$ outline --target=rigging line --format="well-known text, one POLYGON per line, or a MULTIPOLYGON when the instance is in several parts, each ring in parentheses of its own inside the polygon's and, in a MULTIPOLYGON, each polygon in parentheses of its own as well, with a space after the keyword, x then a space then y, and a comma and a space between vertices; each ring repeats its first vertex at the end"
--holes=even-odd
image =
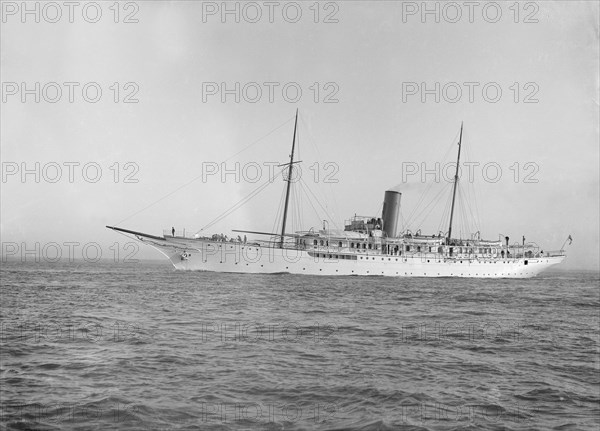
MULTIPOLYGON (((300 176, 300 181, 303 182, 307 189, 313 196, 314 198, 322 209, 323 209, 324 213, 328 219, 335 227, 339 229, 339 227, 336 223, 334 218, 328 213, 327 208, 326 210, 327 205, 325 205, 325 208, 321 203, 321 201, 314 191, 311 189, 307 182, 305 182, 300 176)), ((322 194, 322 196, 323 200, 327 201, 327 196, 324 195, 326 194, 322 194)), ((322 191, 321 190, 317 188, 317 191, 322 193, 322 191)))
POLYGON ((451 203, 451 199, 448 195, 446 201, 440 222, 438 226, 438 232, 445 232, 445 227, 448 223, 451 203))
MULTIPOLYGON (((446 190, 442 187, 430 202, 413 218, 408 222, 418 224, 417 222, 418 222, 423 213, 427 211, 426 215, 425 213, 425 218, 428 217, 431 212, 433 208, 429 209, 432 205, 436 205, 439 201, 440 197, 446 190)), ((424 220, 423 221, 419 224, 423 224, 424 220)))
POLYGON ((295 187, 291 187, 290 190, 290 198, 291 203, 290 204, 292 207, 290 213, 289 211, 290 223, 289 228, 294 232, 296 220, 295 212, 296 210, 295 195, 294 191, 295 187))
POLYGON ((465 211, 469 210, 467 215, 469 219, 473 224, 476 230, 474 231, 479 230, 477 224, 477 223, 474 217, 472 209, 469 202, 470 202, 468 191, 469 190, 468 186, 464 188, 467 190, 463 190, 462 186, 459 187, 459 192, 462 196, 466 196, 465 201, 465 211))
POLYGON ((473 220, 472 213, 469 206, 469 201, 467 197, 466 191, 459 189, 459 192, 461 196, 462 201, 462 205, 464 213, 466 231, 470 234, 475 232, 477 230, 473 220))
MULTIPOLYGON (((422 197, 414 210, 409 217, 409 221, 412 222, 414 221, 416 223, 423 212, 426 209, 431 205, 429 204, 415 216, 415 212, 419 209, 426 196, 429 192, 434 182, 431 182, 428 186, 424 193, 423 192, 422 197)), ((453 148, 455 143, 457 143, 457 138, 460 132, 459 130, 455 135, 450 144, 446 152, 442 158, 442 162, 440 162, 440 178, 446 170, 444 165, 443 169, 441 164, 446 161, 450 153, 453 148)), ((418 224, 419 226, 425 222, 426 217, 428 217, 431 212, 431 209, 426 215, 424 219, 418 224)), ((439 193, 438 193, 432 201, 438 200, 439 193)), ((446 179, 441 177, 440 180, 446 179)))
POLYGON ((336 229, 339 229, 339 227, 329 214, 327 210, 325 209, 316 196, 312 191, 308 185, 304 180, 300 179, 300 180, 307 188, 309 192, 310 192, 317 202, 317 203, 321 208, 324 212, 330 222, 334 225, 336 229))
POLYGON ((224 162, 231 160, 231 159, 240 154, 264 139, 272 134, 286 125, 295 118, 292 116, 287 120, 283 123, 278 126, 274 129, 273 129, 265 135, 264 135, 253 142, 241 150, 224 160, 224 162))
POLYGON ((464 197, 461 191, 460 186, 457 191, 458 197, 458 215, 459 235, 459 239, 462 239, 462 234, 469 232, 469 227, 465 216, 464 197))
POLYGON ((301 138, 300 140, 301 136, 300 130, 297 130, 296 136, 297 144, 296 153, 298 157, 296 158, 299 160, 301 160, 300 148, 301 138))
POLYGON ((477 230, 481 231, 483 228, 482 222, 478 206, 478 191, 474 184, 471 184, 470 189, 472 196, 471 203, 472 201, 472 207, 474 207, 474 218, 476 221, 477 226, 477 230))
POLYGON ((456 229, 457 227, 459 233, 458 238, 462 240, 462 231, 464 227, 464 223, 462 202, 460 194, 460 190, 457 186, 457 203, 455 216, 456 222, 456 229))
POLYGON ((295 208, 294 209, 294 218, 295 224, 293 224, 294 230, 294 232, 302 230, 301 209, 300 195, 299 191, 297 187, 293 187, 294 201, 295 208))
MULTIPOLYGON (((338 210, 337 201, 335 198, 335 193, 332 192, 332 187, 329 181, 325 182, 327 175, 321 178, 320 172, 323 166, 316 162, 317 167, 315 172, 312 177, 312 181, 313 179, 316 185, 322 182, 329 185, 325 188, 330 192, 328 193, 319 187, 317 187, 315 192, 309 187, 308 183, 302 180, 310 192, 316 199, 320 206, 322 206, 321 201, 326 202, 333 201, 333 206, 332 210, 335 212, 338 210), (321 200, 316 194, 320 194, 321 200)), ((331 221, 335 224, 334 219, 328 215, 331 221)), ((324 208, 330 208, 326 203, 324 208)), ((324 209, 325 213, 328 214, 327 210, 324 209)))
POLYGON ((473 225, 475 231, 479 230, 479 222, 478 215, 473 211, 473 207, 471 204, 472 201, 475 201, 475 197, 473 195, 472 190, 472 186, 468 185, 464 188, 459 188, 459 190, 465 198, 465 207, 468 212, 469 219, 473 225))
MULTIPOLYGON (((300 208, 300 204, 298 198, 298 191, 296 186, 293 183, 291 188, 292 198, 291 226, 293 232, 299 231, 298 226, 300 224, 300 218, 299 214, 300 208)), ((298 130, 296 136, 296 153, 298 157, 298 160, 301 160, 301 147, 302 137, 301 130, 298 130)), ((301 175, 301 169, 302 168, 298 167, 298 174, 301 175)))
MULTIPOLYGON (((155 201, 134 213, 128 216, 117 223, 113 226, 121 225, 120 224, 130 219, 136 215, 144 211, 169 197, 203 177, 203 173, 182 185, 155 201)), ((279 126, 267 133, 267 134, 256 140, 238 152, 223 161, 224 162, 228 161, 234 157, 245 151, 257 143, 261 141, 273 133, 289 123, 293 118, 292 117, 279 126)))
POLYGON ((417 226, 417 231, 422 226, 433 211, 433 210, 437 205, 440 201, 441 195, 446 191, 442 188, 437 194, 429 203, 426 207, 423 208, 419 214, 415 217, 414 222, 417 226))
POLYGON ((455 144, 458 145, 458 139, 460 132, 461 131, 458 131, 447 148, 446 152, 442 158, 440 163, 442 163, 449 159, 449 156, 453 149, 455 144))
MULTIPOLYGON (((449 219, 452 197, 452 193, 450 193, 450 190, 443 190, 443 192, 447 193, 446 200, 444 205, 442 205, 442 213, 440 217, 440 221, 437 228, 437 231, 440 232, 440 231, 445 232, 444 228, 442 226, 446 224, 449 219)), ((449 184, 446 189, 450 189, 453 187, 449 184)), ((438 199, 439 203, 441 199, 441 195, 438 199)))
POLYGON ((302 191, 300 188, 296 188, 297 194, 298 205, 299 225, 300 223, 299 230, 305 229, 304 228, 304 208, 302 196, 302 191))
MULTIPOLYGON (((282 187, 282 191, 280 203, 278 209, 276 220, 277 225, 277 229, 272 232, 278 232, 281 230, 282 224, 282 219, 284 211, 285 206, 286 186, 287 188, 285 179, 284 182, 284 186, 282 187)), ((285 172, 284 174, 281 175, 285 175, 285 172)))
POLYGON ((469 195, 468 202, 470 211, 475 224, 476 224, 477 230, 480 230, 480 221, 477 207, 476 206, 477 202, 477 198, 475 192, 474 185, 469 183, 467 190, 469 195))
MULTIPOLYGON (((414 208, 407 219, 407 223, 413 222, 415 214, 420 208, 436 181, 431 181, 427 186, 421 194, 416 206, 414 208)), ((440 175, 439 180, 443 181, 446 179, 441 177, 445 170, 442 166, 448 158, 450 153, 453 149, 454 145, 457 144, 457 139, 461 131, 458 131, 452 139, 450 144, 447 147, 446 152, 441 159, 440 164, 440 175)), ((423 167, 423 162, 420 166, 423 167)), ((421 176, 422 181, 424 176, 421 176)), ((428 177, 425 175, 425 179, 428 177)))
POLYGON ((437 230, 438 232, 443 231, 444 227, 448 224, 449 219, 449 215, 451 204, 451 194, 448 194, 444 208, 441 216, 440 219, 437 230))
MULTIPOLYGON (((378 215, 382 215, 383 203, 383 201, 379 206, 377 211, 373 214, 378 215)), ((377 218, 376 216, 375 218, 377 218)))
POLYGON ((399 212, 400 222, 402 227, 401 232, 404 232, 405 230, 405 220, 403 216, 402 207, 402 203, 401 203, 399 212))
POLYGON ((275 219, 274 220, 274 224, 276 225, 276 229, 271 232, 279 232, 281 228, 282 216, 284 211, 285 201, 286 192, 286 188, 285 184, 283 185, 281 194, 280 199, 277 210, 275 219))
MULTIPOLYGON (((435 181, 431 181, 433 182, 428 183, 426 187, 420 195, 416 205, 413 208, 409 215, 406 219, 405 224, 406 228, 407 226, 414 221, 415 215, 420 209, 421 206, 426 199, 435 181)), ((455 144, 457 144, 457 139, 460 133, 460 129, 452 139, 450 144, 447 147, 446 152, 442 158, 440 164, 440 170, 442 164, 448 159, 449 155, 455 144)), ((423 167, 423 162, 420 166, 423 167)), ((421 176, 421 180, 424 178, 421 176)), ((434 151, 432 150, 430 154, 434 151)), ((440 180, 445 180, 444 178, 440 180)), ((441 177, 441 171, 440 174, 441 177)))
POLYGON ((270 232, 278 232, 279 230, 280 216, 284 203, 286 186, 285 188, 285 184, 282 189, 280 199, 275 216, 273 223, 273 228, 270 232))
MULTIPOLYGON (((475 213, 473 217, 476 227, 476 231, 481 231, 482 226, 481 225, 481 221, 479 213, 477 194, 478 196, 477 190, 475 186, 474 181, 469 181, 470 184, 468 186, 467 191, 469 195, 468 202, 469 200, 469 207, 471 208, 470 202, 472 202, 475 209, 475 213)), ((465 145, 464 149, 465 148, 467 160, 472 161, 473 159, 471 149, 471 145, 465 145)))
POLYGON ((300 231, 304 229, 303 210, 302 191, 298 188, 296 188, 297 209, 298 217, 298 223, 297 230, 300 231))
POLYGON ((446 226, 448 226, 452 210, 451 208, 452 206, 452 195, 453 194, 449 193, 448 194, 445 206, 444 217, 444 221, 442 225, 441 227, 440 225, 440 231, 444 232, 444 236, 446 236, 449 231, 448 231, 446 226))
MULTIPOLYGON (((261 185, 239 201, 231 207, 222 213, 198 231, 195 233, 198 233, 210 227, 216 223, 229 215, 234 212, 267 187, 271 182, 268 177, 264 184, 261 185)), ((272 179, 274 180, 283 173, 283 169, 272 179)))
MULTIPOLYGON (((307 139, 314 149, 317 157, 317 177, 319 180, 321 179, 320 170, 324 168, 328 163, 334 163, 334 167, 338 169, 335 173, 339 172, 339 165, 335 162, 325 162, 314 139, 307 132, 307 139)), ((329 185, 325 188, 327 188, 330 196, 326 196, 325 193, 321 192, 326 202, 333 201, 333 210, 338 213, 339 206, 337 201, 336 194, 333 190, 332 184, 336 184, 339 182, 337 179, 334 181, 328 181, 325 183, 329 185)), ((308 126, 303 117, 301 113, 300 115, 301 124, 302 123, 306 130, 309 130, 308 126)))
POLYGON ((406 223, 409 224, 412 222, 414 217, 417 212, 421 207, 433 185, 433 182, 428 184, 427 185, 424 190, 421 194, 418 201, 411 211, 406 219, 406 223))
MULTIPOLYGON (((322 158, 317 146, 316 145, 314 141, 309 134, 307 137, 307 139, 311 145, 312 145, 319 159, 321 159, 322 158)), ((303 115, 301 114, 299 115, 301 123, 303 124, 306 130, 308 130, 308 126, 304 120, 303 115)))
POLYGON ((320 215, 314 206, 302 182, 299 183, 303 191, 307 197, 307 199, 316 216, 319 221, 321 220, 321 216, 320 215))

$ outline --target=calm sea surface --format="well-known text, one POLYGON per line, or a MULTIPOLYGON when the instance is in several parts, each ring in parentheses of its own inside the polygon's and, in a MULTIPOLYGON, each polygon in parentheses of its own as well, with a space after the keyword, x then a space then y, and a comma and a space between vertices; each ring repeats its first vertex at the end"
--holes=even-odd
POLYGON ((164 263, 3 263, 1 271, 1 429, 147 429, 290 430, 483 429, 596 430, 600 427, 599 278, 596 272, 548 272, 532 280, 414 279, 227 274, 176 271, 164 263))

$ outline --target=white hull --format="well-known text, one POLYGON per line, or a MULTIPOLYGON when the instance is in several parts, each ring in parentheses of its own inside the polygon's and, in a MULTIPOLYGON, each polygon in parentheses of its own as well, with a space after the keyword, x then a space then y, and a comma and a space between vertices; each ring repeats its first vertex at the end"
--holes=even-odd
POLYGON ((346 258, 335 258, 342 255, 330 250, 332 258, 324 257, 322 251, 273 248, 248 244, 213 241, 164 239, 165 241, 144 240, 144 242, 156 248, 166 256, 178 270, 185 270, 242 273, 283 273, 317 275, 345 275, 411 277, 463 277, 486 278, 528 278, 533 277, 551 266, 563 262, 564 256, 506 259, 474 259, 441 257, 435 254, 419 253, 401 256, 362 253, 346 258))

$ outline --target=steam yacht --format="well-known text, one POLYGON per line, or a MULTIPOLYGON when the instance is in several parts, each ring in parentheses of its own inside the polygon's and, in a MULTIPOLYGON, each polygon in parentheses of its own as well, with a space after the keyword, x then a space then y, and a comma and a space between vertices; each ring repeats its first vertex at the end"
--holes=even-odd
POLYGON ((552 251, 543 251, 536 243, 510 243, 509 237, 492 240, 481 239, 477 233, 466 239, 453 236, 453 220, 462 141, 462 124, 460 130, 456 171, 454 180, 448 230, 443 233, 425 235, 420 232, 398 231, 401 191, 385 190, 382 214, 367 216, 353 216, 344 223, 344 229, 329 229, 325 223, 320 230, 286 232, 291 182, 295 162, 294 157, 298 116, 296 112, 290 162, 282 165, 287 172, 285 201, 280 233, 232 230, 245 236, 231 239, 215 234, 209 236, 187 235, 182 231, 164 230, 162 237, 113 226, 107 228, 129 235, 156 249, 166 256, 177 270, 190 270, 245 273, 283 273, 336 276, 449 277, 503 278, 527 278, 535 276, 544 270, 563 261, 567 255, 564 250, 552 251), (246 240, 247 234, 262 238, 257 240, 246 240))

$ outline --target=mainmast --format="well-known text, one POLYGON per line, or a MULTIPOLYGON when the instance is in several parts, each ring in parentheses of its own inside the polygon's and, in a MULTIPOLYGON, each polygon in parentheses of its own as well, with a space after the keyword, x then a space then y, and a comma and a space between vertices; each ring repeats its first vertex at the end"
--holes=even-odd
POLYGON ((451 243, 450 242, 452 229, 453 215, 454 210, 456 193, 458 180, 460 156, 461 148, 462 136, 463 128, 463 124, 461 121, 461 127, 459 140, 458 147, 459 145, 456 169, 454 180, 453 195, 451 209, 449 226, 447 240, 447 244, 451 243))
POLYGON ((283 243, 284 243, 286 223, 291 182, 293 165, 294 161, 294 155, 295 145, 296 133, 298 114, 298 110, 297 108, 295 120, 293 137, 292 150, 290 157, 289 169, 288 170, 287 186, 285 202, 282 224, 280 247, 283 248, 283 243))

